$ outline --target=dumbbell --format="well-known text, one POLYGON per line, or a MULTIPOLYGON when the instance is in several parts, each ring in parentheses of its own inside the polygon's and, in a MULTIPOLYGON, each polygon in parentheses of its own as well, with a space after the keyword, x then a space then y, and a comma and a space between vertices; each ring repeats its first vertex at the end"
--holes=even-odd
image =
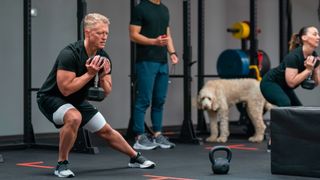
POLYGON ((89 88, 88 92, 87 99, 91 101, 100 101, 104 100, 105 96, 105 94, 104 89, 98 86, 99 77, 98 73, 95 75, 94 86, 89 88))
POLYGON ((311 72, 307 78, 307 79, 304 80, 301 85, 302 88, 312 90, 315 86, 315 82, 312 78, 313 72, 311 72))
MULTIPOLYGON (((89 88, 87 98, 87 100, 94 101, 100 101, 104 100, 105 96, 105 93, 103 88, 99 87, 98 83, 99 81, 99 72, 97 72, 95 76, 94 82, 94 86, 89 88)), ((100 59, 104 59, 106 62, 107 58, 103 57, 100 57, 100 59)))
MULTIPOLYGON (((305 89, 311 90, 315 88, 316 84, 314 80, 312 79, 313 73, 313 71, 311 71, 308 77, 301 83, 301 87, 305 89)), ((315 57, 313 61, 315 61, 319 60, 319 57, 315 57)))

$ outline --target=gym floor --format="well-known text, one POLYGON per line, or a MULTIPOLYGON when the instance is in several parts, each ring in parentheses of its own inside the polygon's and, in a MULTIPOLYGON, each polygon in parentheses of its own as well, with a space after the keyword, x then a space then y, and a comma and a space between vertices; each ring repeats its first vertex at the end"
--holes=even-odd
MULTIPOLYGON (((233 135, 226 144, 231 148, 233 156, 230 165, 230 170, 228 174, 224 175, 217 175, 212 173, 211 166, 209 159, 209 151, 214 146, 223 144, 211 143, 204 143, 200 145, 178 143, 174 149, 159 149, 148 151, 141 151, 144 156, 154 161, 157 165, 155 169, 133 169, 127 167, 128 157, 110 148, 101 142, 94 142, 94 146, 99 148, 99 154, 94 154, 71 153, 69 158, 71 165, 70 167, 76 175, 76 179, 85 179, 96 180, 107 179, 118 180, 178 180, 204 180, 208 179, 235 180, 262 179, 289 180, 296 179, 303 180, 314 179, 316 178, 294 176, 276 175, 271 174, 270 165, 270 154, 266 150, 266 141, 258 144, 248 142, 246 137, 233 135)), ((0 152, 4 158, 4 162, 0 164, 0 179, 19 179, 29 180, 57 179, 53 174, 53 169, 56 164, 57 151, 53 150, 49 150, 28 148, 23 150, 5 150, 0 152)), ((226 155, 222 153, 215 156, 216 157, 226 155)))

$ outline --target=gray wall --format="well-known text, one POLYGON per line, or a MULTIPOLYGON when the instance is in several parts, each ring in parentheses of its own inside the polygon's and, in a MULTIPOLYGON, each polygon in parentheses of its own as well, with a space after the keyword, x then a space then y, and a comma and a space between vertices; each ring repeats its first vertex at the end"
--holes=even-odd
POLYGON ((0 82, 1 86, 0 91, 0 135, 15 134, 20 134, 23 130, 23 80, 23 32, 23 9, 22 0, 2 0, 0 8, 0 19, 1 25, 0 34, 0 53, 1 61, 0 82))
MULTIPOLYGON (((67 0, 69 1, 61 0, 32 0, 32 7, 38 9, 38 15, 32 18, 32 87, 39 88, 46 78, 54 63, 59 51, 69 43, 77 40, 77 18, 76 14, 77 10, 77 0, 67 0)), ((40 112, 36 102, 36 94, 34 91, 32 98, 32 119, 34 130, 37 133, 57 131, 52 126, 40 112)))
MULTIPOLYGON (((0 49, 2 70, 0 72, 0 81, 2 85, 0 89, 1 104, 0 113, 0 136, 23 134, 23 8, 23 0, 1 0, 0 17, 2 24, 0 31, 1 48, 0 49)), ((111 21, 110 34, 106 48, 113 61, 113 91, 105 101, 96 104, 109 122, 115 128, 127 128, 130 115, 130 43, 128 35, 128 29, 130 10, 130 4, 128 0, 87 0, 88 12, 99 12, 109 17, 111 21)), ((32 88, 38 88, 43 83, 61 48, 77 39, 76 20, 76 0, 32 0, 32 6, 38 10, 38 16, 32 18, 32 88)), ((206 74, 217 74, 216 67, 217 58, 222 51, 229 48, 240 48, 240 40, 236 40, 225 30, 237 21, 249 20, 249 0, 206 0, 205 5, 205 70, 206 74)), ((272 68, 277 66, 279 61, 279 41, 278 0, 258 1, 258 26, 263 30, 259 37, 259 48, 264 50, 271 59, 272 68)), ((168 98, 165 108, 164 125, 181 125, 183 120, 183 80, 174 78, 169 86, 168 98)), ((175 70, 175 74, 182 74, 183 70, 182 50, 183 46, 182 0, 163 0, 170 10, 171 16, 170 24, 176 48, 181 61, 175 70)), ((318 0, 310 0, 306 1, 292 0, 293 6, 293 30, 298 31, 301 26, 312 24, 318 27, 317 10, 318 0)), ((39 111, 35 99, 35 93, 32 93, 32 120, 35 133, 58 132, 45 118, 39 111)), ((308 91, 298 88, 297 92, 304 104, 308 106, 319 106, 319 87, 312 91, 308 91)), ((197 60, 197 0, 192 0, 191 4, 192 18, 192 32, 193 60, 197 60)), ((192 96, 196 100, 197 80, 193 75, 192 96)), ((232 119, 237 119, 239 114, 234 108, 231 113, 232 119)), ((192 109, 192 119, 196 124, 196 107, 192 109)), ((197 75, 197 68, 195 64, 192 68, 192 74, 197 75)), ((146 121, 150 125, 150 118, 147 114, 146 121)))

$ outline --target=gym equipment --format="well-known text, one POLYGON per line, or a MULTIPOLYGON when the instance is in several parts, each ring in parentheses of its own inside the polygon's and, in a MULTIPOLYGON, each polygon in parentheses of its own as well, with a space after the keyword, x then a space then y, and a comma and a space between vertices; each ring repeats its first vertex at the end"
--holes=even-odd
POLYGON ((257 65, 250 65, 249 68, 250 70, 254 70, 255 76, 258 81, 261 81, 262 79, 262 77, 261 77, 259 69, 257 65))
MULTIPOLYGON (((94 82, 94 86, 89 88, 87 98, 87 100, 94 101, 101 101, 105 99, 105 93, 103 88, 99 87, 99 73, 101 72, 97 72, 95 76, 94 82)), ((108 58, 100 56, 102 57, 99 58, 102 59, 105 61, 107 61, 107 59, 108 58)))
POLYGON ((230 168, 230 162, 232 157, 232 153, 229 147, 225 146, 216 146, 212 148, 209 153, 209 158, 212 164, 212 170, 214 174, 227 174, 230 168), (223 151, 227 153, 226 157, 221 157, 215 158, 215 153, 218 151, 223 151))
POLYGON ((320 115, 320 107, 301 107, 276 107, 271 109, 271 137, 272 141, 271 158, 271 171, 273 174, 294 175, 316 177, 320 177, 320 163, 316 160, 320 159, 320 143, 319 145, 320 137, 319 131, 320 125, 319 117, 320 115))
POLYGON ((241 50, 237 49, 229 49, 224 51, 219 55, 217 63, 217 71, 220 77, 223 78, 233 78, 241 76, 245 76, 249 74, 249 59, 245 52, 241 50))
POLYGON ((258 65, 250 65, 250 52, 239 49, 227 49, 220 54, 218 58, 217 65, 217 71, 220 77, 223 78, 231 78, 248 77, 252 74, 250 74, 250 69, 254 69, 254 74, 253 76, 257 78, 259 80, 265 73, 269 71, 270 67, 270 61, 268 56, 264 51, 260 50, 257 51, 257 55, 258 65))
MULTIPOLYGON (((314 88, 316 85, 315 81, 312 79, 313 73, 313 71, 311 71, 308 77, 301 83, 301 87, 305 89, 311 90, 314 89, 314 88)), ((313 60, 313 62, 316 61, 320 60, 319 59, 319 57, 315 57, 313 60)), ((317 61, 316 63, 318 63, 317 61)))
MULTIPOLYGON (((263 75, 265 74, 269 71, 271 66, 270 59, 266 52, 265 52, 262 50, 257 50, 257 62, 258 64, 256 65, 259 71, 261 77, 265 76, 263 75)), ((246 51, 248 56, 249 58, 250 56, 250 55, 249 51, 246 51)), ((251 69, 250 66, 249 68, 251 69)))
POLYGON ((241 39, 247 39, 249 36, 250 32, 250 28, 248 23, 244 22, 237 22, 232 25, 232 28, 228 28, 227 31, 227 32, 231 32, 234 38, 241 39))
POLYGON ((100 101, 104 100, 105 96, 105 94, 104 89, 98 86, 99 76, 99 75, 100 74, 96 73, 94 81, 94 87, 90 87, 88 91, 87 100, 94 101, 100 101))
MULTIPOLYGON (((244 40, 248 40, 251 32, 250 27, 250 22, 248 21, 243 21, 241 22, 237 22, 233 24, 231 28, 227 28, 227 32, 233 33, 232 34, 234 38, 244 40)), ((261 29, 257 28, 256 30, 257 32, 255 33, 260 33, 261 31, 261 29)))
POLYGON ((314 89, 315 85, 316 86, 315 82, 312 78, 313 72, 311 72, 307 78, 308 79, 306 79, 301 83, 301 87, 305 89, 311 90, 314 89))

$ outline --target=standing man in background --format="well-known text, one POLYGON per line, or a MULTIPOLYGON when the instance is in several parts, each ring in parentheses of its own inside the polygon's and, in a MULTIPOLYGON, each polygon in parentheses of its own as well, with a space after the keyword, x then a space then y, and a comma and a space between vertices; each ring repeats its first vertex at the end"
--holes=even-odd
POLYGON ((175 51, 169 27, 169 12, 167 7, 159 0, 142 0, 140 4, 135 7, 131 18, 129 30, 130 32, 130 39, 137 44, 137 57, 135 66, 136 92, 134 110, 132 119, 133 121, 133 131, 136 136, 136 141, 133 147, 137 149, 149 150, 157 147, 166 148, 172 148, 176 145, 172 143, 166 138, 162 134, 163 107, 164 105, 168 87, 169 74, 167 58, 168 54, 173 65, 178 63, 179 60, 175 51), (154 132, 152 139, 148 138, 144 128, 145 114, 147 109, 151 104, 151 114, 152 128, 154 132))

